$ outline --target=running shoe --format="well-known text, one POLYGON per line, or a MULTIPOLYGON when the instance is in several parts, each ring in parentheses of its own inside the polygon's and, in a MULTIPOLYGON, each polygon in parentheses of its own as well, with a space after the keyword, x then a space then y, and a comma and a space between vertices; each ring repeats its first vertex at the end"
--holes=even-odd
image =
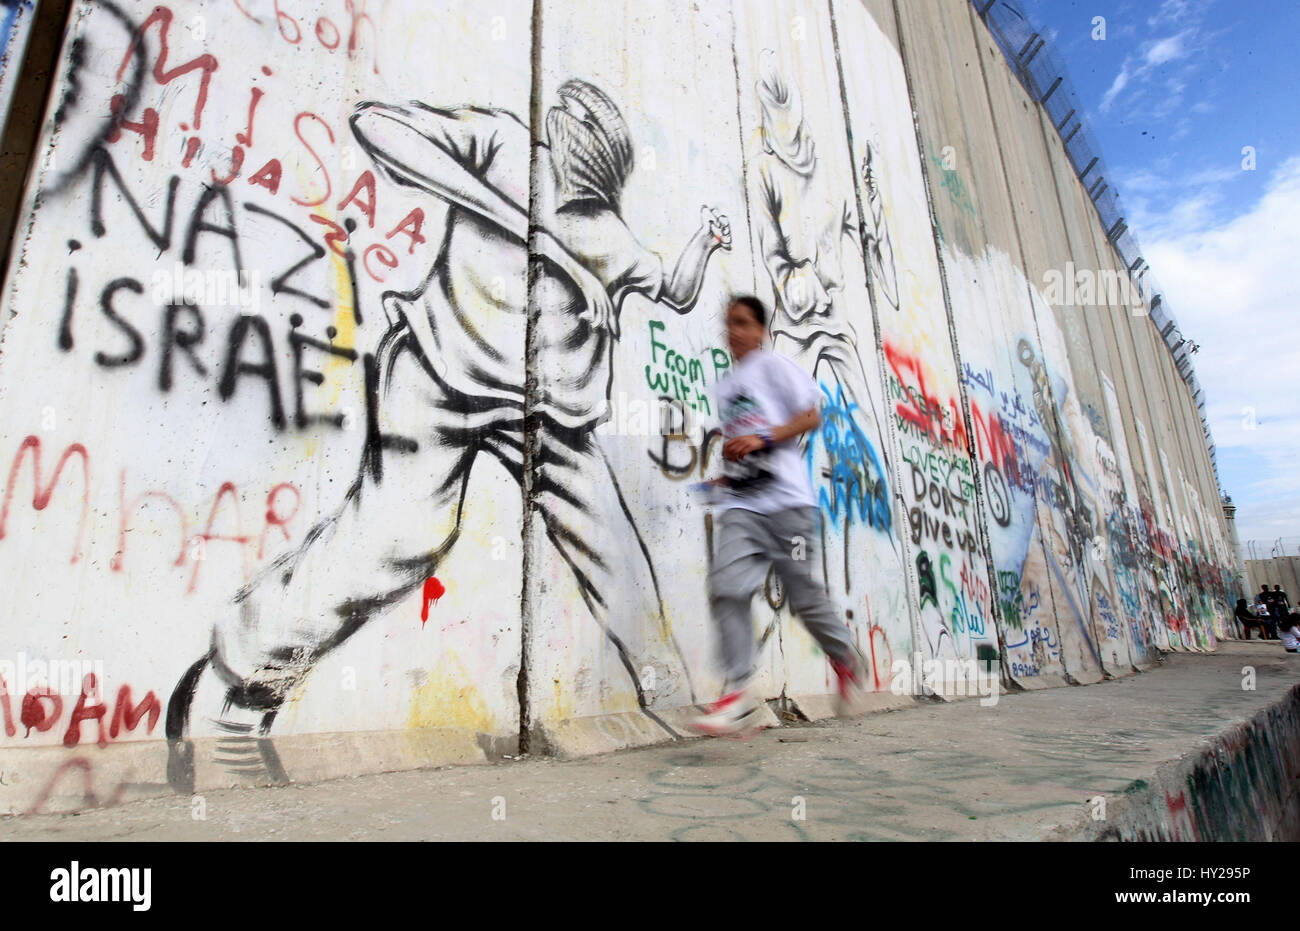
POLYGON ((866 701, 868 694, 865 684, 865 668, 859 656, 855 657, 852 665, 847 665, 831 658, 830 663, 838 678, 838 688, 836 702, 836 713, 838 717, 852 717, 862 714, 866 709, 866 701))
POLYGON ((749 737, 762 728, 759 704, 748 687, 732 692, 710 705, 704 714, 694 719, 689 725, 691 729, 707 735, 720 737, 729 736, 749 737))

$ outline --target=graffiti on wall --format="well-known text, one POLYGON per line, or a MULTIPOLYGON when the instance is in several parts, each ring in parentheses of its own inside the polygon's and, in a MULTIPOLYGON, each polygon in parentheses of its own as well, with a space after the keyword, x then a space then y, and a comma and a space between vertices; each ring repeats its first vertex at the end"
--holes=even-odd
MULTIPOLYGON (((763 152, 757 164, 761 208, 757 237, 774 298, 774 314, 769 326, 774 351, 790 356, 823 384, 823 427, 805 443, 813 478, 822 482, 819 495, 833 520, 862 521, 888 531, 888 483, 874 446, 862 424, 875 415, 856 330, 846 305, 844 245, 862 248, 850 199, 834 193, 819 164, 816 140, 804 117, 799 87, 779 70, 775 51, 768 49, 760 54, 761 75, 756 87, 763 152)), ((873 216, 869 228, 875 257, 892 261, 887 229, 878 229, 884 218, 873 216)), ((872 423, 872 436, 881 436, 881 424, 872 423)))
MULTIPOLYGON (((891 472, 883 440, 886 430, 871 346, 871 308, 865 278, 868 261, 893 277, 894 257, 888 222, 879 194, 859 220, 850 174, 839 175, 834 137, 824 135, 819 103, 806 101, 795 57, 779 45, 754 47, 751 116, 756 142, 745 169, 750 182, 750 213, 761 279, 771 290, 773 310, 769 328, 772 349, 796 361, 822 388, 821 425, 800 440, 821 515, 823 576, 829 589, 844 603, 845 614, 864 654, 877 652, 877 639, 889 646, 889 634, 871 619, 891 605, 902 610, 906 594, 896 581, 879 572, 885 563, 901 565, 902 555, 893 512, 891 472)), ((906 629, 904 616, 890 617, 894 638, 906 629)))
MULTIPOLYGON (((430 578, 457 541, 471 471, 480 453, 499 461, 516 480, 524 481, 524 360, 483 339, 479 327, 523 331, 527 309, 526 279, 540 308, 538 355, 546 372, 576 373, 576 377, 544 380, 534 406, 542 463, 532 489, 548 537, 574 573, 588 609, 621 656, 645 712, 651 714, 637 674, 646 658, 628 656, 619 616, 607 607, 615 576, 628 568, 610 565, 600 555, 599 539, 610 520, 628 521, 631 534, 638 533, 609 465, 592 435, 608 397, 613 344, 624 299, 631 294, 645 295, 682 314, 693 309, 712 253, 731 248, 728 221, 712 209, 684 247, 670 276, 661 258, 643 248, 619 215, 619 199, 633 169, 632 138, 616 104, 596 86, 576 78, 563 84, 547 117, 545 212, 530 232, 526 199, 528 130, 514 114, 480 108, 360 103, 350 121, 355 136, 379 170, 418 193, 450 204, 438 254, 418 290, 384 293, 382 301, 389 323, 374 367, 383 377, 382 393, 431 393, 429 409, 399 432, 384 432, 336 514, 310 531, 302 548, 281 558, 235 597, 239 610, 214 638, 215 650, 202 660, 229 686, 226 703, 262 714, 260 728, 266 733, 280 704, 318 659, 430 578), (344 593, 309 638, 297 633, 307 619, 277 614, 276 606, 299 600, 317 577, 364 555, 366 587, 344 593), (403 460, 402 473, 426 475, 434 509, 455 515, 445 537, 429 539, 427 527, 398 520, 412 492, 413 482, 384 480, 384 455, 403 460), (494 293, 489 284, 502 269, 514 292, 494 293), (383 551, 375 551, 376 520, 382 528, 383 551), (224 646, 241 637, 247 642, 236 651, 224 646), (239 668, 232 657, 257 657, 239 668)), ((647 547, 640 543, 662 616, 662 598, 647 547)), ((173 704, 187 709, 197 684, 173 695, 173 704)))
MULTIPOLYGON (((6 740, 79 747, 164 733, 176 742, 213 731, 243 767, 282 777, 268 734, 357 723, 360 714, 291 718, 337 656, 366 642, 372 695, 421 672, 383 652, 444 635, 443 618, 471 629, 490 660, 466 677, 502 690, 501 708, 519 708, 517 638, 487 624, 482 581, 455 571, 519 532, 496 522, 495 490, 527 501, 544 557, 530 566, 537 585, 576 585, 578 617, 614 670, 590 691, 604 710, 630 695, 651 719, 696 698, 695 642, 678 643, 673 592, 659 545, 686 478, 706 478, 717 463, 716 427, 654 436, 649 484, 599 440, 613 413, 612 384, 624 373, 682 417, 713 418, 711 390, 730 364, 694 313, 706 288, 747 280, 772 298, 772 349, 792 358, 820 384, 822 425, 802 442, 821 515, 822 571, 883 688, 890 658, 916 647, 936 655, 986 655, 1002 642, 1012 678, 1047 676, 1123 640, 1148 657, 1164 645, 1211 647, 1225 574, 1183 460, 1152 456, 1139 422, 1144 467, 1130 481, 1116 414, 1080 399, 1064 353, 1024 319, 993 306, 977 325, 966 312, 983 282, 945 302, 901 59, 881 34, 860 61, 801 55, 759 15, 736 8, 739 143, 673 167, 711 193, 685 200, 665 196, 641 145, 659 146, 653 108, 606 68, 555 67, 528 130, 529 69, 462 81, 451 62, 431 81, 387 4, 323 0, 291 9, 262 0, 205 5, 211 28, 200 36, 179 4, 86 0, 68 42, 28 245, 6 313, 0 559, 41 583, 70 572, 69 593, 113 588, 114 609, 144 590, 152 593, 131 628, 169 645, 112 678, 119 697, 0 693, 6 740), (755 254, 733 256, 729 220, 744 209, 755 254), (659 230, 624 195, 665 202, 659 230), (662 674, 658 688, 643 687, 647 666, 662 674)), ((65 597, 48 638, 110 643, 65 597)), ((957 215, 975 219, 975 191, 945 166, 934 191, 957 215)), ((822 667, 790 652, 775 620, 765 633, 805 688, 822 667)), ((863 9, 835 5, 847 36, 872 24, 863 9)), ((193 777, 184 746, 173 746, 175 784, 193 777)), ((776 578, 763 588, 773 613, 788 607, 776 578)), ((524 35, 501 61, 528 59, 524 35)))

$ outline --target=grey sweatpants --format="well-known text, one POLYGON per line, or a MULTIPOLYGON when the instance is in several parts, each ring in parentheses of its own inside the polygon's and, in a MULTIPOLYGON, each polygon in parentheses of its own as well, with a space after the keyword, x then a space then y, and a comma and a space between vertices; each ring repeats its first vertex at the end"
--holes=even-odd
POLYGON ((751 614, 751 600, 763 583, 770 566, 774 564, 786 596, 786 601, 829 657, 850 665, 858 655, 846 629, 817 572, 821 564, 817 551, 817 509, 810 506, 763 514, 736 507, 728 508, 719 515, 716 552, 709 578, 711 610, 719 633, 719 659, 730 688, 748 681, 754 671, 757 649, 751 614))

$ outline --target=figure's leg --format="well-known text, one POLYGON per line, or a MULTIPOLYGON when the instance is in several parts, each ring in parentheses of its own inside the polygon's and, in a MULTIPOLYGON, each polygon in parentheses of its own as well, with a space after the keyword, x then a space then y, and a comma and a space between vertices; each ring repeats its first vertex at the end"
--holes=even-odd
POLYGON ((379 425, 382 434, 412 438, 419 446, 413 452, 397 446, 383 451, 382 473, 363 468, 337 511, 314 526, 296 549, 274 561, 234 597, 234 603, 214 625, 212 649, 186 672, 174 691, 167 715, 167 736, 174 741, 190 734, 193 725, 212 724, 218 733, 265 734, 285 698, 300 683, 318 659, 348 639, 358 628, 421 585, 457 540, 468 474, 478 447, 473 433, 456 433, 454 411, 409 351, 394 355, 379 425))
MULTIPOLYGON (((657 703, 680 704, 694 699, 688 668, 665 619, 659 584, 650 554, 601 448, 590 430, 565 430, 543 418, 534 491, 536 505, 550 540, 572 571, 587 607, 610 641, 633 684, 642 711, 657 703), (642 688, 641 671, 649 667, 657 670, 653 693, 642 688)), ((484 449, 497 456, 512 474, 522 477, 521 436, 517 438, 499 429, 485 439, 484 449)))

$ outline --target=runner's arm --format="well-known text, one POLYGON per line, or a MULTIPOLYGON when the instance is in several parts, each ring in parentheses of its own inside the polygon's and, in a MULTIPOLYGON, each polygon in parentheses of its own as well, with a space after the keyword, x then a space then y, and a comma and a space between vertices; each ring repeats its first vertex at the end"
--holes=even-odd
POLYGON ((778 443, 790 438, 798 436, 815 429, 821 424, 821 415, 818 407, 812 407, 797 415, 786 423, 770 430, 773 443, 778 443))
MULTIPOLYGON (((778 357, 773 360, 772 377, 781 383, 781 393, 788 398, 787 414, 793 410, 794 416, 790 420, 766 431, 772 445, 797 437, 817 428, 821 423, 819 390, 814 380, 788 359, 778 357)), ((767 441, 760 433, 734 437, 724 445, 724 458, 738 459, 769 445, 767 441)))

